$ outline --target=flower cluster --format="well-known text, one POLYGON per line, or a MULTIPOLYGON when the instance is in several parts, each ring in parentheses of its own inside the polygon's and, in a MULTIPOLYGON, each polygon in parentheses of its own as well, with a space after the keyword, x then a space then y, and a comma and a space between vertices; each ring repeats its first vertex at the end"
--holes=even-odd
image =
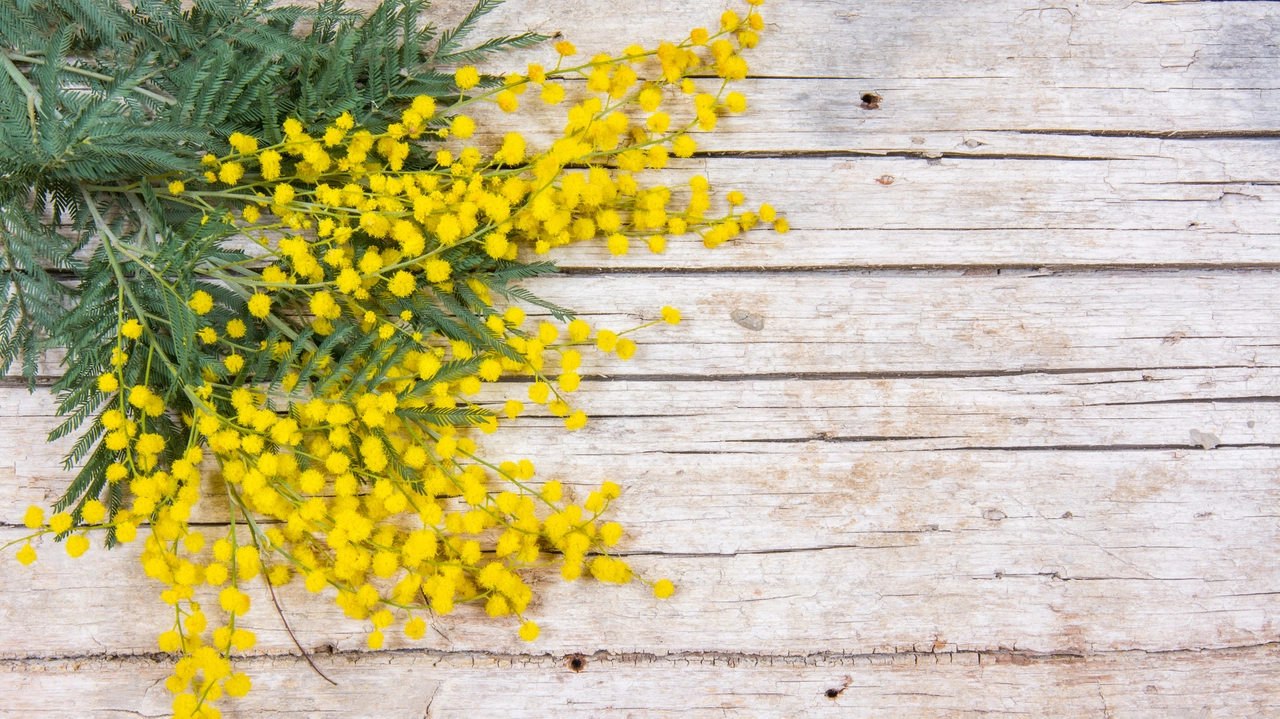
MULTIPOLYGON (((560 41, 558 65, 486 80, 473 66, 457 69, 449 98, 417 97, 386 127, 363 127, 348 111, 309 127, 294 118, 284 122, 274 143, 236 132, 225 155, 205 155, 202 175, 156 178, 153 190, 167 202, 185 204, 222 236, 251 240, 252 253, 202 261, 196 282, 164 284, 181 302, 174 317, 139 311, 128 292, 118 297, 116 345, 96 388, 108 401, 99 418, 107 504, 95 498, 48 518, 34 506, 24 518, 35 533, 62 536, 72 557, 88 549, 87 531, 106 529, 116 542, 131 542, 145 525, 144 572, 167 587, 161 593, 175 620, 158 645, 180 656, 168 681, 176 717, 219 717, 215 699, 247 693, 251 680, 231 667, 232 655, 253 649, 256 637, 237 623, 251 608, 244 586, 261 575, 274 587, 299 579, 311 592, 331 592, 345 615, 368 623, 367 646, 378 650, 393 624, 411 640, 423 637, 429 618, 475 602, 491 617, 510 617, 523 640, 534 641, 540 630, 528 617, 534 571, 553 566, 567 582, 587 574, 604 583, 646 582, 659 599, 673 594, 670 580, 647 581, 611 553, 625 530, 603 517, 622 489, 610 480, 572 499, 558 480, 542 480, 526 458, 490 462, 478 455, 474 432, 492 433, 533 405, 578 431, 589 418, 572 404, 585 347, 628 360, 638 351, 630 333, 657 323, 678 324, 680 311, 664 306, 660 319, 621 332, 597 327, 510 284, 547 269, 546 263, 519 261, 577 241, 602 240, 613 255, 624 255, 638 242, 662 253, 668 236, 698 233, 710 248, 764 223, 786 233, 788 224, 768 204, 747 211, 742 193, 729 192, 726 212, 712 217, 709 182, 698 175, 679 185, 647 183, 642 176, 697 151, 693 132, 713 130, 721 114, 745 111, 746 99, 728 86, 748 73, 742 51, 755 45, 764 23, 754 1, 744 17, 726 11, 716 32, 697 28, 685 40, 572 63, 576 48, 560 41), (488 103, 509 114, 532 94, 550 106, 565 102, 577 77, 585 95, 568 109, 562 136, 537 152, 520 132, 505 133, 496 149, 470 143, 478 128, 468 109, 488 103), (233 522, 211 538, 188 523, 202 497, 202 468, 216 465, 233 522), (197 354, 195 375, 173 390, 155 382, 161 367, 181 367, 180 351, 197 354), (489 384, 521 392, 499 404, 478 397, 489 384), (220 612, 207 614, 196 594, 201 586, 214 587, 220 612), (692 120, 674 124, 671 110, 683 102, 692 120), (533 321, 520 303, 550 314, 533 321)), ((140 267, 154 267, 141 248, 110 241, 107 250, 140 267)), ((16 555, 23 564, 36 560, 29 537, 16 555)))

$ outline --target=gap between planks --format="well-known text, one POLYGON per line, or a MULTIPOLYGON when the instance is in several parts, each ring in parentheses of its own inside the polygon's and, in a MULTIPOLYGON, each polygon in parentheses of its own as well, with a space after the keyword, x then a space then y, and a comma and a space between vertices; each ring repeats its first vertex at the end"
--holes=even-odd
MULTIPOLYGON (((932 719, 939 716, 1036 717, 1124 716, 1172 719, 1257 715, 1277 709, 1270 685, 1279 672, 1275 647, 1218 652, 1081 656, 930 652, 872 655, 802 655, 774 658, 700 653, 688 655, 592 654, 553 656, 370 653, 359 657, 321 656, 316 660, 340 685, 323 685, 296 657, 257 658, 243 662, 255 679, 255 692, 222 705, 228 716, 312 718, 375 703, 385 719, 504 717, 508 719, 540 719, 547 716, 620 719, 644 716, 720 719, 728 715, 932 719), (291 700, 281 704, 278 693, 287 692, 291 700)), ((168 670, 167 662, 142 658, 73 660, 0 666, 0 716, 101 717, 160 715, 167 708, 168 697, 159 686, 168 670), (24 714, 6 713, 15 703, 24 714)))
MULTIPOLYGON (((753 653, 716 651, 630 652, 620 653, 600 650, 587 654, 576 652, 548 653, 517 653, 477 650, 454 651, 418 648, 404 648, 375 650, 328 647, 308 653, 314 658, 339 658, 380 661, 393 658, 433 659, 449 662, 484 661, 502 664, 554 667, 575 656, 617 665, 697 663, 731 667, 740 665, 759 666, 815 666, 852 664, 883 665, 920 664, 924 659, 942 663, 970 661, 977 664, 1027 664, 1133 657, 1179 658, 1211 655, 1273 652, 1280 649, 1280 641, 1189 649, 1155 650, 1136 649, 1042 652, 1013 649, 986 651, 965 650, 946 643, 876 652, 753 653)), ((174 655, 161 652, 109 652, 89 654, 10 656, 0 657, 0 667, 12 670, 74 661, 172 663, 174 655)), ((240 660, 248 663, 297 659, 301 665, 302 656, 292 649, 265 653, 245 654, 240 660)))

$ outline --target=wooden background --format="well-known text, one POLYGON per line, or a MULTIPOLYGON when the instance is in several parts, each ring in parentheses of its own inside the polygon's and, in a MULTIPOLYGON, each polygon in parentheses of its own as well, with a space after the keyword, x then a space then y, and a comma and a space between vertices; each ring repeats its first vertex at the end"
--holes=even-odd
MULTIPOLYGON (((225 705, 228 717, 1217 717, 1280 716, 1280 483, 1280 293, 1275 292, 1280 261, 1280 15, 1272 2, 792 0, 764 6, 769 30, 751 57, 750 111, 724 121, 687 166, 785 210, 795 230, 784 238, 762 230, 711 253, 685 239, 658 257, 639 251, 617 261, 595 246, 559 255, 568 275, 531 284, 535 291, 622 328, 670 303, 686 311, 683 325, 646 332, 631 363, 588 359, 581 401, 595 422, 569 437, 550 418, 525 418, 500 434, 512 453, 579 487, 611 476, 626 488, 617 512, 634 565, 680 585, 672 600, 656 602, 642 588, 544 582, 533 614, 544 634, 533 646, 466 610, 437 622, 424 643, 363 651, 363 627, 295 587, 281 596, 301 640, 339 687, 324 684, 297 656, 264 594, 255 597, 254 693, 225 705), (878 110, 861 106, 866 92, 883 96, 878 110)), ((130 547, 73 561, 49 544, 32 568, 0 560, 0 717, 155 717, 169 706, 154 637, 168 622, 130 547)), ((486 21, 485 31, 562 31, 588 53, 672 37, 717 20, 722 0, 513 0, 486 21)), ((49 397, 0 387, 0 541, 19 535, 23 508, 54 499, 68 479, 43 437, 54 422, 49 397)), ((551 54, 543 48, 509 57, 511 69, 551 54)), ((537 112, 525 119, 553 131, 560 120, 537 112)), ((458 17, 461 3, 443 3, 442 15, 458 17)))

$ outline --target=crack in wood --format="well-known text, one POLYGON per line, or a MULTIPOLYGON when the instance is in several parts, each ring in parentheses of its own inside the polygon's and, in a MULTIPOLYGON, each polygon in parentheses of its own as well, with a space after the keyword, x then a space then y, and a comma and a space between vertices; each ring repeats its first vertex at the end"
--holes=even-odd
MULTIPOLYGON (((1119 444, 1097 445, 990 446, 939 447, 928 450, 934 452, 975 451, 1042 452, 1060 452, 1077 451, 1100 452, 1149 451, 1166 451, 1195 449, 1199 447, 1186 442, 1177 444, 1119 444)), ((1260 442, 1258 443, 1218 444, 1215 449, 1280 448, 1280 444, 1260 442)))
POLYGON ((1125 130, 1069 129, 1065 128, 1051 129, 984 129, 972 128, 970 132, 988 132, 1036 135, 1080 136, 1110 138, 1127 138, 1177 140, 1219 140, 1242 139, 1269 139, 1280 138, 1280 130, 1274 129, 1246 130, 1186 130, 1164 131, 1125 130))
MULTIPOLYGON (((746 382, 777 381, 816 382, 873 380, 972 379, 1044 375, 1059 376, 1166 371, 1196 371, 1238 369, 1253 370, 1280 369, 1280 365, 1255 364, 1243 365, 1220 364, 1216 365, 1182 365, 1115 367, 1037 367, 1013 369, 947 370, 842 372, 782 372, 693 374, 689 373, 651 374, 581 374, 582 381, 608 383, 631 382, 643 383, 676 382, 746 382)), ((0 388, 26 389, 26 381, 17 377, 0 378, 0 388)), ((1237 400, 1191 399, 1167 400, 1172 403, 1197 403, 1217 401, 1251 401, 1246 397, 1237 400)), ((494 384, 527 384, 527 378, 503 377, 494 384)), ((37 388, 46 387, 59 378, 51 375, 37 377, 37 388)), ((1267 402, 1275 401, 1272 395, 1259 395, 1259 401, 1267 402)), ((658 415, 633 415, 670 417, 687 415, 662 414, 658 415)), ((1127 403, 1101 403, 1095 406, 1122 405, 1127 403)), ((1129 403, 1134 404, 1152 404, 1166 401, 1129 403)), ((617 418, 631 415, 610 415, 617 418)), ((597 418, 606 417, 601 413, 597 418)))
POLYGON ((782 444, 815 442, 832 443, 858 443, 933 440, 950 439, 961 439, 960 435, 932 436, 892 436, 882 435, 848 436, 819 434, 806 437, 758 438, 746 439, 726 439, 725 442, 740 443, 778 443, 782 444))
MULTIPOLYGON (((969 277, 993 276, 1003 280, 1010 276, 1025 277, 1065 278, 1083 276, 1103 278, 1128 275, 1165 275, 1179 272, 1238 276, 1248 274, 1273 274, 1280 270, 1280 261, 1234 262, 1107 262, 1088 263, 1047 261, 1036 263, 1015 262, 1001 263, 941 263, 917 262, 901 263, 873 262, 806 265, 745 266, 741 265, 705 265, 693 267, 675 267, 664 265, 567 265, 559 267, 559 277, 637 276, 700 276, 745 275, 761 276, 842 274, 870 278, 952 276, 957 272, 969 277)), ((1120 228, 1037 227, 909 227, 905 228, 859 227, 796 228, 806 233, 835 233, 858 232, 899 233, 934 232, 949 234, 1022 231, 1123 232, 1120 228)), ((50 275, 67 282, 75 279, 70 275, 51 269, 50 275)), ((1251 233, 1204 230, 1216 236, 1247 235, 1251 233)))
MULTIPOLYGON (((561 275, 586 277, 651 275, 674 276, 751 275, 767 276, 797 274, 851 274, 868 277, 930 276, 940 273, 965 273, 969 276, 980 277, 986 271, 1001 279, 1007 279, 1007 273, 1025 273, 1051 277, 1067 277, 1085 275, 1093 277, 1106 277, 1136 274, 1165 274, 1177 272, 1230 274, 1273 273, 1280 269, 1280 262, 1210 263, 1169 262, 1080 264, 1067 262, 1043 262, 1034 264, 1020 263, 992 264, 970 263, 910 263, 902 264, 882 263, 756 266, 712 265, 693 267, 674 267, 658 265, 637 265, 628 267, 579 265, 560 267, 561 275)), ((1039 226, 1035 227, 967 228, 901 228, 892 230, 876 227, 822 228, 800 230, 806 232, 942 232, 949 233, 1005 231, 1058 230, 1078 231, 1082 228, 1050 228, 1039 226)))
POLYGON ((896 158, 934 160, 942 159, 987 160, 1093 162, 1107 162, 1131 160, 1135 158, 1124 156, 1050 154, 1046 153, 1017 153, 890 150, 857 150, 820 149, 816 150, 737 150, 707 151, 693 154, 696 159, 810 159, 875 158, 896 158))
POLYGON ((1259 403, 1275 403, 1280 402, 1280 396, 1274 395, 1258 395, 1252 396, 1208 397, 1200 398, 1180 398, 1174 399, 1097 403, 1089 406, 1131 406, 1177 404, 1236 404, 1259 403))
MULTIPOLYGON (((1083 661, 1121 656, 1148 656, 1171 657, 1238 652, 1263 652, 1280 651, 1280 641, 1231 645, 1190 647, 1166 650, 1148 650, 1137 648, 1095 650, 1087 652, 1041 652, 1011 648, 977 650, 961 648, 944 651, 914 648, 880 652, 819 652, 775 654, 760 652, 687 651, 662 654, 647 652, 612 652, 600 650, 588 655, 577 652, 528 654, 471 650, 446 651, 437 649, 400 648, 372 651, 360 649, 336 650, 323 658, 326 662, 339 658, 349 660, 365 658, 378 661, 397 656, 421 657, 444 661, 455 660, 478 660, 504 663, 543 662, 559 665, 574 657, 590 658, 592 663, 628 664, 661 663, 676 665, 688 663, 741 664, 766 665, 776 663, 807 665, 830 664, 871 660, 898 660, 915 658, 969 656, 984 659, 1016 658, 1025 663, 1056 662, 1067 660, 1083 661)), ((43 656, 39 655, 0 657, 0 666, 10 670, 20 670, 25 666, 84 660, 130 662, 169 663, 173 661, 172 655, 160 652, 108 653, 43 656)), ((303 661, 302 657, 292 652, 244 655, 240 661, 284 659, 303 661)), ((923 640, 921 645, 933 647, 933 640, 923 640)))

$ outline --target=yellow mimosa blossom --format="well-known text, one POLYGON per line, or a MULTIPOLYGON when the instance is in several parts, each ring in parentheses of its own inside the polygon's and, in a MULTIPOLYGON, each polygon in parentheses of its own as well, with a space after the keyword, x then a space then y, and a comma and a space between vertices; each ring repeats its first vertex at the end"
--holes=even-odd
MULTIPOLYGON (((299 116, 227 137, 230 153, 205 152, 197 172, 168 172, 150 180, 161 202, 192 214, 199 236, 117 245, 131 254, 111 259, 147 291, 113 296, 102 308, 116 320, 89 376, 99 393, 91 491, 48 519, 38 506, 26 510, 18 561, 35 562, 34 541, 61 541, 70 557, 87 552, 91 536, 134 542, 145 575, 156 582, 166 616, 157 644, 174 662, 164 683, 181 718, 220 717, 217 702, 249 692, 252 682, 233 665, 257 644, 249 594, 299 582, 360 624, 370 651, 428 635, 429 616, 476 604, 530 643, 540 638, 535 595, 549 566, 564 580, 628 584, 637 573, 610 548, 627 544, 624 526, 607 518, 620 485, 583 476, 551 479, 520 456, 491 457, 502 445, 483 436, 511 425, 541 433, 551 419, 573 433, 590 421, 578 398, 623 361, 642 354, 632 332, 682 319, 673 306, 636 328, 599 329, 616 319, 581 317, 529 293, 518 281, 555 268, 535 257, 580 242, 622 257, 635 241, 660 254, 671 237, 693 232, 709 248, 789 226, 773 207, 722 189, 678 169, 722 116, 750 111, 737 82, 749 72, 742 52, 756 43, 764 26, 753 1, 744 13, 726 12, 715 30, 693 29, 684 40, 629 46, 621 54, 579 59, 571 41, 556 42, 557 64, 486 79, 474 65, 456 68, 439 93, 313 110, 291 96, 253 98, 299 116), (535 94, 548 105, 565 107, 550 136, 499 126, 535 94), (151 267, 148 253, 180 253, 201 243, 220 248, 192 268, 151 267)), ((659 599, 673 596, 672 581, 640 578, 659 599)))

